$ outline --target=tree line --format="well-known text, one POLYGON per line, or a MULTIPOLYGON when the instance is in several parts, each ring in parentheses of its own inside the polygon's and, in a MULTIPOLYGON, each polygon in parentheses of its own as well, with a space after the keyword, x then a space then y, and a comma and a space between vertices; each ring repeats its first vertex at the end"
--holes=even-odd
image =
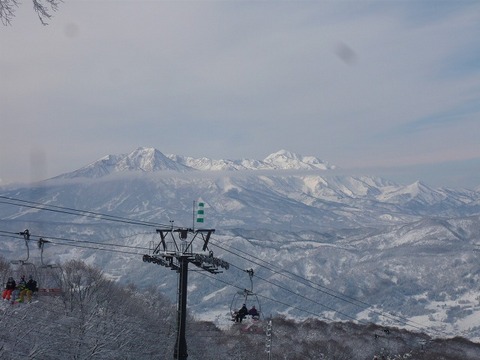
MULTIPOLYGON (((0 359, 16 359, 20 357, 27 359, 172 359, 176 335, 177 308, 156 288, 139 289, 131 284, 122 285, 110 279, 99 269, 78 260, 71 260, 61 265, 53 280, 62 291, 54 296, 34 296, 31 303, 12 304, 6 301, 0 302, 0 359)), ((373 359, 375 355, 380 360, 407 359, 444 360, 480 358, 480 345, 459 337, 451 339, 434 339, 424 334, 409 332, 403 329, 379 327, 373 324, 363 325, 349 322, 337 323, 328 323, 315 319, 296 321, 280 316, 272 317, 271 359, 373 359)), ((269 355, 265 351, 266 334, 253 334, 242 332, 242 327, 232 322, 231 329, 221 330, 211 322, 197 321, 190 314, 187 321, 187 339, 189 359, 229 359, 236 360, 267 359, 269 355)), ((0 257, 0 279, 4 285, 6 280, 13 272, 11 263, 0 257)))

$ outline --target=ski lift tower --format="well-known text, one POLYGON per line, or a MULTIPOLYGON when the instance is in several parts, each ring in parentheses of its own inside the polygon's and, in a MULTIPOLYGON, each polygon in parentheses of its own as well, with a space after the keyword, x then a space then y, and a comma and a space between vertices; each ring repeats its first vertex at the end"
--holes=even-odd
POLYGON ((174 359, 182 360, 186 360, 188 356, 186 340, 185 336, 186 324, 187 291, 188 269, 188 264, 191 263, 203 270, 213 274, 217 274, 223 272, 219 268, 229 269, 229 264, 222 260, 213 256, 213 251, 208 251, 208 242, 215 229, 174 228, 172 223, 171 229, 157 229, 156 231, 160 236, 160 242, 151 246, 150 254, 143 256, 143 261, 146 262, 164 266, 179 273, 178 290, 177 336, 174 351, 174 359), (200 243, 196 239, 202 241, 201 251, 194 252, 194 244, 200 243))

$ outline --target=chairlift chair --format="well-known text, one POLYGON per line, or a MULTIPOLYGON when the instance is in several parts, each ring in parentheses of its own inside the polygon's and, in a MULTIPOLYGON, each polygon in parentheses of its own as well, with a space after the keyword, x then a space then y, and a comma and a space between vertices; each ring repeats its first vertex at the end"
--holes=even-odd
POLYGON ((26 259, 11 260, 10 262, 13 266, 11 271, 11 275, 17 283, 22 276, 31 276, 36 279, 37 274, 37 270, 35 265, 31 262, 29 262, 30 254, 29 250, 29 246, 30 234, 28 228, 24 231, 17 234, 23 235, 25 243, 26 249, 26 259))
POLYGON ((25 282, 28 275, 34 278, 37 276, 37 272, 36 267, 33 263, 29 261, 30 255, 29 246, 30 234, 28 229, 21 232, 17 235, 22 235, 24 239, 26 248, 26 258, 22 259, 15 260, 11 260, 7 278, 12 277, 17 285, 17 289, 14 290, 12 294, 12 301, 14 301, 19 294, 18 285, 22 277, 25 277, 25 282))
POLYGON ((240 308, 245 304, 248 310, 255 306, 259 316, 246 315, 239 324, 241 324, 241 331, 248 333, 264 333, 263 324, 263 315, 260 302, 257 294, 253 290, 253 277, 254 273, 253 269, 243 270, 248 273, 250 280, 250 289, 245 289, 242 291, 237 291, 234 295, 230 307, 230 315, 232 321, 236 322, 236 315, 240 308))
POLYGON ((56 296, 61 295, 61 267, 56 264, 46 264, 43 259, 44 246, 46 243, 50 243, 52 242, 43 238, 38 239, 38 246, 41 252, 40 256, 41 264, 39 268, 38 289, 38 294, 43 295, 56 296))

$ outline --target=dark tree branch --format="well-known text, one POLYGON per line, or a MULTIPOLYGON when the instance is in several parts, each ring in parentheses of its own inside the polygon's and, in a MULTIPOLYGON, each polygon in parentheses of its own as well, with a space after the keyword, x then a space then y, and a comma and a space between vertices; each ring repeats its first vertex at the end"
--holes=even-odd
MULTIPOLYGON (((48 21, 52 16, 52 12, 57 11, 59 4, 64 0, 32 0, 34 10, 37 14, 40 21, 43 25, 48 25, 48 21)), ((0 0, 0 19, 4 26, 11 25, 12 20, 15 15, 16 8, 20 5, 18 0, 0 0)))
POLYGON ((0 0, 0 19, 5 26, 11 24, 11 21, 14 16, 14 13, 17 6, 18 8, 18 1, 16 0, 0 0))
POLYGON ((42 25, 48 25, 47 20, 51 18, 51 11, 55 12, 58 8, 58 6, 61 1, 62 0, 32 0, 34 9, 36 11, 40 21, 41 21, 42 25))

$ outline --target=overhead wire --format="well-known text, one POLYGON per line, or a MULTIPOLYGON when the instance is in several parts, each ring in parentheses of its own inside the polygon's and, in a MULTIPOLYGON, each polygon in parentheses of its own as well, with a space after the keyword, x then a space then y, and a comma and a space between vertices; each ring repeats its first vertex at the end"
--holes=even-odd
MULTIPOLYGON (((115 252, 119 253, 135 255, 142 255, 142 253, 130 251, 124 251, 113 249, 106 248, 105 246, 110 246, 116 248, 136 249, 144 251, 149 249, 146 247, 135 246, 129 245, 124 245, 112 243, 98 242, 87 240, 72 239, 60 237, 47 236, 41 235, 37 235, 31 232, 30 237, 36 237, 45 239, 50 240, 56 240, 52 244, 59 245, 69 245, 62 242, 70 243, 70 245, 74 247, 98 250, 115 252), (103 247, 98 247, 87 245, 77 245, 77 243, 92 244, 99 245, 103 247)), ((0 230, 0 236, 4 237, 17 236, 20 234, 13 232, 0 230)))
MULTIPOLYGON (((353 317, 349 316, 349 315, 337 310, 305 296, 292 291, 289 289, 270 281, 266 279, 260 278, 264 281, 280 288, 283 290, 305 299, 313 302, 330 310, 338 313, 344 316, 353 320, 357 320, 353 317)), ((104 245, 109 245, 121 247, 141 249, 144 250, 148 250, 147 248, 127 246, 115 244, 101 243, 90 241, 73 240, 64 238, 52 237, 44 237, 50 239, 73 242, 83 242, 91 244, 104 245)), ((126 254, 135 255, 142 255, 139 253, 121 250, 109 249, 101 247, 97 247, 82 245, 77 245, 67 244, 74 247, 90 249, 108 251, 126 254)), ((283 303, 276 301, 291 308, 297 308, 294 306, 289 304, 283 303)), ((317 315, 316 314, 306 310, 302 310, 313 315, 317 315)), ((233 266, 240 270, 242 270, 241 268, 230 263, 233 266)), ((18 235, 18 233, 8 232, 12 235, 18 235)), ((66 244, 57 243, 60 245, 68 245, 66 244)), ((31 234, 31 236, 39 236, 37 235, 31 234)), ((5 233, 5 231, 0 231, 1 232, 5 233)))
MULTIPOLYGON (((58 242, 54 244, 72 247, 104 251, 139 256, 143 253, 122 250, 112 249, 87 245, 78 245, 77 242, 84 242, 89 244, 104 245, 102 243, 91 241, 86 241, 52 237, 47 236, 44 238, 62 240, 69 243, 64 243, 58 242)), ((366 324, 364 320, 357 319, 349 315, 334 308, 328 306, 318 301, 311 299, 306 296, 293 291, 283 286, 261 277, 255 275, 257 278, 292 294, 326 308, 345 317, 357 322, 366 324)), ((259 297, 279 304, 314 316, 323 318, 327 320, 333 321, 333 320, 310 310, 304 309, 277 299, 273 299, 261 294, 257 294, 259 297)), ((222 247, 221 248, 225 251, 229 252, 243 259, 252 263, 263 267, 275 273, 276 271, 243 256, 234 253, 222 247)), ((0 237, 4 233, 11 235, 20 235, 18 233, 0 230, 0 237)), ((405 325, 413 327, 425 331, 426 327, 418 327, 410 324, 397 321, 405 325)), ((242 290, 242 288, 226 282, 215 277, 211 277, 230 286, 234 286, 242 290)), ((244 271, 244 269, 229 262, 229 264, 239 270, 244 271)), ((109 244, 118 247, 131 247, 117 244, 109 244)), ((138 247, 133 247, 134 248, 142 250, 148 250, 148 248, 138 247)), ((199 272, 207 276, 203 270, 199 272)), ((30 236, 39 236, 33 234, 30 236)))
MULTIPOLYGON (((270 284, 275 286, 287 292, 304 299, 326 308, 330 310, 338 313, 344 316, 353 320, 357 320, 357 319, 353 317, 338 310, 321 303, 318 301, 311 299, 304 295, 298 293, 287 288, 283 286, 261 277, 257 275, 253 275, 263 281, 270 284)), ((238 269, 243 271, 245 270, 240 267, 235 265, 230 262, 229 264, 234 267, 238 269)), ((256 295, 261 297, 263 295, 255 293, 257 294, 256 295)), ((272 271, 271 269, 268 270, 272 271)))
MULTIPOLYGON (((299 311, 307 313, 316 317, 320 317, 325 319, 327 320, 331 320, 324 316, 306 309, 301 308, 291 304, 289 304, 280 300, 271 298, 267 296, 259 294, 255 294, 258 296, 266 300, 268 300, 288 307, 289 308, 295 309, 299 311)), ((243 288, 225 281, 217 278, 205 272, 200 272, 202 275, 213 279, 217 281, 233 287, 235 287, 241 290, 243 290, 243 288)))
MULTIPOLYGON (((363 305, 364 309, 368 309, 372 312, 408 326, 422 330, 426 327, 411 324, 412 321, 398 316, 395 319, 392 315, 374 310, 372 305, 357 299, 352 298, 342 294, 342 297, 333 293, 341 293, 319 284, 314 283, 296 274, 286 271, 277 271, 243 256, 238 254, 210 241, 210 244, 252 263, 263 267, 276 274, 288 277, 285 272, 306 282, 304 285, 342 301, 361 307, 357 302, 363 305), (328 291, 316 288, 311 285, 312 283, 321 288, 329 290, 328 291)), ((102 220, 119 222, 127 224, 132 224, 144 226, 163 226, 166 228, 171 228, 172 224, 167 225, 134 220, 127 218, 103 214, 101 213, 58 206, 50 205, 3 196, 0 196, 0 199, 5 199, 11 202, 0 201, 2 203, 17 206, 24 206, 37 209, 65 213, 71 215, 93 217, 102 220), (48 205, 51 209, 47 208, 48 205)), ((124 245, 104 243, 100 243, 92 241, 66 239, 68 238, 46 237, 47 239, 51 239, 68 242, 94 244, 101 246, 108 246, 141 250, 148 250, 147 248, 124 245)), ((137 252, 118 250, 87 245, 69 245, 74 247, 104 251, 108 251, 133 255, 142 255, 137 252)), ((254 259, 267 263, 270 267, 275 265, 235 248, 235 250, 249 256, 254 259)), ((320 305, 349 318, 358 320, 333 308, 317 302, 320 305)), ((282 288, 282 286, 265 279, 261 279, 273 285, 282 288)), ((295 292, 283 287, 283 290, 296 294, 295 292)), ((18 235, 18 233, 10 232, 10 235, 18 235)), ((68 245, 56 242, 56 244, 63 245, 68 245)), ((0 233, 9 233, 4 231, 0 231, 0 233)), ((306 298, 306 300, 313 301, 313 300, 306 298)))
POLYGON ((17 206, 22 206, 39 210, 43 210, 58 213, 93 218, 99 220, 103 220, 123 223, 125 224, 158 227, 163 227, 170 228, 171 224, 168 225, 164 224, 130 219, 130 218, 123 217, 85 210, 80 210, 72 208, 52 205, 45 204, 37 202, 19 199, 0 195, 0 199, 8 200, 10 201, 0 201, 0 204, 5 204, 17 206))
MULTIPOLYGON (((393 315, 376 310, 375 310, 373 305, 346 295, 305 278, 287 270, 281 269, 278 271, 272 269, 258 262, 255 262, 246 257, 238 255, 238 253, 244 254, 256 260, 276 268, 280 268, 278 266, 245 252, 240 249, 230 246, 235 252, 231 251, 223 246, 219 245, 210 240, 210 244, 230 253, 240 257, 270 271, 275 274, 283 276, 291 280, 295 280, 294 277, 303 281, 302 285, 306 286, 323 293, 334 298, 369 311, 373 313, 418 330, 424 329, 420 324, 408 319, 397 315, 393 315), (314 285, 320 287, 320 289, 313 286, 314 285)), ((352 319, 358 320, 338 310, 319 303, 320 305, 345 316, 352 319)), ((274 284, 269 280, 263 279, 257 275, 254 275, 258 278, 269 283, 274 284)), ((280 284, 276 286, 282 287, 280 284)), ((304 295, 298 295, 302 297, 304 295)))
MULTIPOLYGON (((335 309, 329 307, 317 301, 310 299, 303 295, 294 292, 280 285, 274 283, 262 278, 262 280, 267 282, 284 290, 298 296, 334 311, 354 320, 356 319, 335 309)), ((139 253, 128 251, 109 249, 98 247, 89 246, 73 244, 67 244, 57 243, 60 245, 72 246, 73 247, 107 251, 125 254, 134 255, 142 255, 139 253)), ((258 296, 285 306, 289 308, 295 309, 318 317, 317 313, 304 309, 298 307, 294 305, 264 296, 265 295, 258 294, 258 296)), ((80 241, 62 238, 57 238, 55 239, 67 240, 71 242, 83 242, 80 241)), ((2 233, 8 233, 11 235, 18 235, 18 233, 0 231, 2 233)), ((99 243, 91 241, 88 241, 88 243, 101 245, 104 243, 99 243)), ((218 279, 217 280, 231 286, 236 286, 218 279)), ((230 263, 233 266, 240 270, 243 270, 238 266, 234 265, 230 263)), ((49 239, 56 237, 45 237, 49 239)), ((141 248, 139 249, 148 250, 145 248, 141 248)), ((123 244, 118 246, 123 247, 123 244)), ((243 288, 237 287, 241 290, 243 288)), ((204 273, 202 270, 200 273, 204 273)), ((31 236, 36 236, 32 234, 31 236)))
MULTIPOLYGON (((353 317, 339 310, 326 305, 318 301, 311 299, 306 296, 293 291, 283 286, 261 277, 257 274, 254 276, 261 280, 277 287, 292 294, 326 308, 345 317, 363 324, 367 324, 366 321, 353 317)), ((362 307, 364 310, 368 310, 375 314, 386 317, 395 322, 415 329, 424 331, 425 327, 415 322, 400 316, 396 316, 373 309, 373 306, 365 302, 351 298, 352 299, 366 305, 362 307)), ((236 252, 234 252, 211 241, 209 243, 223 250, 239 257, 245 260, 268 270, 276 274, 282 275, 293 280, 292 278, 287 276, 280 271, 274 270, 266 266, 238 254, 240 252, 262 262, 266 263, 272 266, 276 266, 253 255, 247 253, 239 249, 234 248, 236 252)), ((316 288, 308 284, 313 282, 298 275, 285 271, 308 283, 303 285, 308 286, 315 290, 319 291, 335 298, 353 305, 361 306, 342 297, 316 288)), ((245 271, 243 268, 235 265, 230 262, 230 265, 240 270, 245 271)), ((430 329, 437 333, 448 335, 448 334, 438 330, 430 329)), ((313 314, 312 312, 304 309, 296 309, 298 310, 313 314)), ((277 300, 268 298, 268 299, 278 303, 282 303, 277 300)), ((260 294, 256 293, 258 297, 265 297, 260 294)), ((334 292, 336 292, 326 287, 325 288, 334 292)), ((283 303, 283 305, 288 306, 288 304, 283 303)), ((293 305, 288 307, 295 308, 293 305)))

